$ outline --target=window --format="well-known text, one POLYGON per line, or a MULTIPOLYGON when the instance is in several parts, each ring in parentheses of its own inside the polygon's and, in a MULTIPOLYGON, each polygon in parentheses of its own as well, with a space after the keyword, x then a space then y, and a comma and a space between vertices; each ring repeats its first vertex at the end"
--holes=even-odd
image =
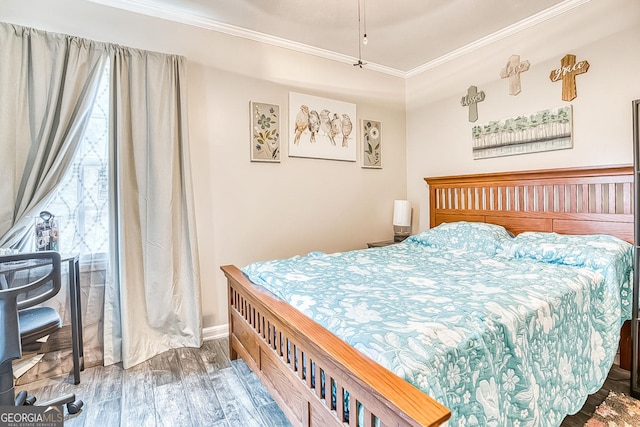
POLYGON ((57 219, 59 232, 58 250, 62 253, 80 253, 82 259, 88 260, 99 254, 106 255, 109 249, 109 99, 109 63, 103 73, 95 102, 87 129, 78 149, 72 166, 44 209, 54 215, 57 219))

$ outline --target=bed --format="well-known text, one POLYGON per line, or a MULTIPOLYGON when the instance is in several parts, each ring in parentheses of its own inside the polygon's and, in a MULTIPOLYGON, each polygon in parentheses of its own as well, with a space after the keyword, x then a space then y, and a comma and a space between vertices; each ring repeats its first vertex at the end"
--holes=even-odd
MULTIPOLYGON (((451 415, 449 409, 418 388, 387 369, 351 346, 262 286, 254 285, 236 266, 222 266, 228 279, 229 299, 230 358, 242 357, 267 387, 285 414, 294 425, 363 425, 414 425, 426 426, 443 424, 451 415)), ((608 234, 630 242, 633 234, 632 198, 633 176, 632 167, 617 167, 552 170, 426 178, 430 196, 430 221, 432 229, 442 223, 468 222, 498 224, 517 235, 526 231, 554 232, 564 234, 608 234)), ((629 350, 622 348, 621 354, 629 350)))

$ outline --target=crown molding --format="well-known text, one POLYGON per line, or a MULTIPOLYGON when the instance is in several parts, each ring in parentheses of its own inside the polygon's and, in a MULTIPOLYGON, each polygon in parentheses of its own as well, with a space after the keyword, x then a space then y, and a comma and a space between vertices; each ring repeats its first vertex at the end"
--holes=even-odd
MULTIPOLYGON (((177 22, 247 39, 299 52, 352 65, 357 62, 358 58, 323 49, 286 39, 228 24, 171 7, 159 7, 155 2, 142 0, 87 0, 95 3, 132 12, 177 22)), ((405 72, 396 69, 367 61, 365 68, 398 77, 405 78, 405 72)))
MULTIPOLYGON (((88 0, 94 3, 194 26, 271 45, 344 63, 352 64, 357 62, 358 58, 263 33, 224 23, 179 9, 166 6, 159 7, 156 2, 144 0, 88 0)), ((566 0, 556 5, 507 27, 408 71, 404 71, 370 62, 365 65, 367 69, 406 79, 415 76, 458 58, 567 12, 592 0, 566 0)))
POLYGON ((491 34, 448 53, 413 69, 405 73, 405 78, 412 77, 470 53, 479 49, 490 45, 505 38, 532 27, 569 11, 592 0, 566 0, 556 5, 491 34))

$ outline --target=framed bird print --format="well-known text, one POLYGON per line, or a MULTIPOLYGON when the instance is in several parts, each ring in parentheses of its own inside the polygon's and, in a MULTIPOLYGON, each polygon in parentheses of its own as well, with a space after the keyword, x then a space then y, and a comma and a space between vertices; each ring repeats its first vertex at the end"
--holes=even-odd
POLYGON ((280 162, 280 113, 278 105, 250 101, 251 128, 251 162, 280 162))
POLYGON ((372 120, 362 119, 362 129, 361 133, 362 137, 362 168, 382 168, 381 156, 382 136, 381 122, 372 120))
POLYGON ((357 152, 356 104, 298 93, 289 92, 289 156, 348 161, 356 162, 357 152))

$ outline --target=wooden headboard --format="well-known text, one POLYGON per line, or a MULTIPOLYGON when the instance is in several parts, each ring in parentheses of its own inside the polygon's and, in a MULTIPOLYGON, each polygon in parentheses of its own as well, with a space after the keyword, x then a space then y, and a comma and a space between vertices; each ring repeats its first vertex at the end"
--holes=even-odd
POLYGON ((487 222, 502 225, 514 234, 526 231, 551 231, 568 234, 610 234, 629 242, 633 242, 634 227, 633 218, 633 166, 610 166, 606 167, 555 169, 424 178, 430 191, 430 228, 444 222, 463 221, 487 222))

